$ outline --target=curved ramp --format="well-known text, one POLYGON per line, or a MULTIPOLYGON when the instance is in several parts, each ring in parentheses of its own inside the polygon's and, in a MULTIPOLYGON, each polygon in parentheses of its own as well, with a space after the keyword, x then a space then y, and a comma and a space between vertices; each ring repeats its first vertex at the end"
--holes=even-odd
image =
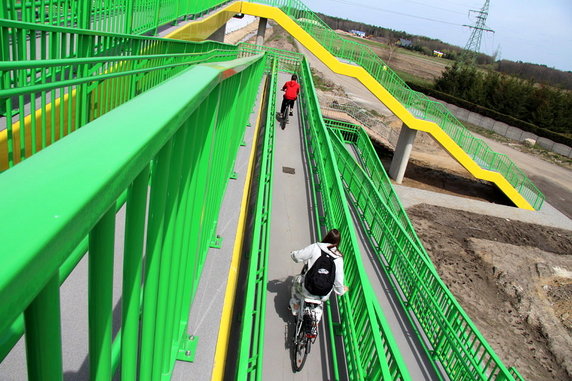
POLYGON ((334 72, 356 78, 401 120, 407 127, 429 133, 446 151, 475 177, 495 183, 510 199, 517 207, 530 210, 540 209, 545 197, 528 178, 507 156, 493 152, 481 139, 474 138, 450 112, 440 103, 431 101, 420 93, 412 92, 398 76, 366 47, 354 42, 339 38, 339 42, 331 38, 334 32, 317 20, 312 19, 313 14, 300 2, 294 2, 281 8, 274 7, 274 1, 262 1, 273 5, 266 5, 248 2, 237 2, 220 11, 238 10, 242 13, 274 20, 308 49, 334 72), (343 57, 347 64, 335 56, 343 57))

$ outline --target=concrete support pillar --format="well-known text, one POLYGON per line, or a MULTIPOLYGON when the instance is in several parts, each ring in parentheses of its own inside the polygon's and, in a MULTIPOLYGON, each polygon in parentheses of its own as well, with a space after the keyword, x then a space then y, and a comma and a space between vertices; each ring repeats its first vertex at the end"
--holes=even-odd
POLYGON ((210 36, 209 36, 208 40, 216 41, 220 42, 224 42, 224 40, 226 32, 226 23, 223 25, 216 31, 210 36))
POLYGON ((416 135, 417 130, 410 129, 407 125, 403 124, 400 133, 394 155, 390 166, 389 175, 397 184, 401 184, 403 180, 406 169, 416 135))
POLYGON ((263 45, 264 43, 264 39, 267 26, 267 18, 262 18, 262 16, 259 20, 256 42, 257 45, 263 45))

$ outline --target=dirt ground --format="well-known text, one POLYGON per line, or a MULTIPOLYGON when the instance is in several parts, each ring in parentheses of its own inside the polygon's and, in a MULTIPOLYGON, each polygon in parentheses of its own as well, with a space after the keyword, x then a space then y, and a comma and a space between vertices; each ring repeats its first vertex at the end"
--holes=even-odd
MULTIPOLYGON (((526 380, 572 380, 572 231, 514 221, 457 210, 423 204, 412 207, 407 210, 414 226, 443 280, 499 357, 507 367, 514 366, 526 380)), ((495 185, 474 178, 432 139, 419 132, 402 185, 505 205, 513 205, 495 185)), ((508 154, 541 188, 550 204, 572 218, 572 188, 570 184, 572 173, 569 168, 556 168, 530 153, 515 153, 510 145, 487 141, 495 151, 508 154)), ((360 99, 371 105, 369 91, 357 89, 353 82, 342 80, 301 49, 325 80, 335 84, 336 97, 340 97, 340 87, 344 89, 349 98, 360 99)), ((394 57, 396 63, 403 59, 420 74, 428 78, 435 75, 439 69, 432 63, 426 67, 417 58, 403 54, 394 57)), ((373 139, 377 151, 387 171, 393 154, 387 138, 373 139)), ((274 36, 269 45, 281 49, 298 51, 285 36, 274 36)), ((380 120, 395 130, 401 124, 380 106, 380 120)), ((326 94, 319 92, 318 97, 322 100, 326 94)))
POLYGON ((408 209, 408 213, 420 238, 431 257, 441 277, 506 366, 515 366, 526 380, 572 380, 572 232, 450 209, 422 204, 408 209))

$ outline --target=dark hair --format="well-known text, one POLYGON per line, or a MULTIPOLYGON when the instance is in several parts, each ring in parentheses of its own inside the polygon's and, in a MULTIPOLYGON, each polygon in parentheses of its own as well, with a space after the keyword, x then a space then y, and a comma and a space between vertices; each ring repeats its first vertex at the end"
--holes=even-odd
POLYGON ((298 76, 295 74, 293 74, 291 78, 291 80, 297 80, 298 76))
POLYGON ((338 247, 339 243, 340 245, 341 237, 340 232, 336 229, 331 229, 322 240, 321 242, 330 244, 332 246, 338 247))

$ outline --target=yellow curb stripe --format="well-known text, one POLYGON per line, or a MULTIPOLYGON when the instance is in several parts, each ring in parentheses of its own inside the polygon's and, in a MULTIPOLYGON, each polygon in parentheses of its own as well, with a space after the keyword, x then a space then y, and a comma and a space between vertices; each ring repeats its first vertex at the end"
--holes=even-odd
MULTIPOLYGON (((226 359, 228 348, 230 331, 237 286, 240 256, 243 244, 245 226, 247 214, 247 207, 250 195, 249 191, 252 178, 252 174, 254 169, 256 149, 260 125, 262 106, 258 114, 246 177, 246 181, 244 186, 234 248, 227 283, 219 331, 214 359, 213 370, 211 380, 216 381, 223 380, 226 359)), ((266 90, 264 89, 261 100, 264 98, 266 90)))

